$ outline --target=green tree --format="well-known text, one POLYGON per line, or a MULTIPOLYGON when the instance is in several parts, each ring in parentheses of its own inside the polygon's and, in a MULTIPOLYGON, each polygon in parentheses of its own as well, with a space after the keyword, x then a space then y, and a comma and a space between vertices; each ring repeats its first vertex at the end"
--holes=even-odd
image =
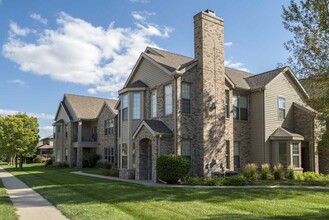
MULTIPOLYGON (((299 78, 303 78, 302 82, 311 97, 308 101, 308 104, 321 113, 322 120, 329 122, 329 0, 301 0, 297 2, 292 0, 287 8, 283 6, 283 13, 282 15, 284 27, 294 34, 294 38, 284 44, 285 48, 293 54, 288 60, 289 65, 290 65, 299 78)), ((322 146, 326 146, 329 147, 329 133, 328 128, 322 138, 322 146)))
POLYGON ((19 113, 20 114, 8 116, 4 118, 2 125, 3 134, 1 139, 2 147, 6 155, 12 158, 16 158, 16 162, 15 163, 17 167, 17 157, 21 158, 20 159, 19 166, 21 170, 23 166, 23 161, 24 157, 32 156, 35 152, 35 146, 37 145, 39 137, 38 134, 38 120, 34 117, 29 117, 28 115, 19 113))

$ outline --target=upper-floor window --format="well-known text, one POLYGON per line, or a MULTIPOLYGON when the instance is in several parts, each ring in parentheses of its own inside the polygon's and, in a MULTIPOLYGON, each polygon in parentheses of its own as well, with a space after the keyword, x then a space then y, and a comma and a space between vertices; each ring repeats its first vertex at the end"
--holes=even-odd
POLYGON ((226 118, 229 118, 230 113, 229 102, 230 104, 229 97, 229 90, 225 90, 225 114, 226 118))
POLYGON ((151 118, 157 117, 157 94, 156 90, 152 90, 151 92, 150 99, 151 104, 150 106, 151 108, 150 107, 150 112, 151 118))
POLYGON ((248 120, 248 96, 242 95, 234 95, 233 98, 233 117, 236 119, 244 120, 248 120))
POLYGON ((133 93, 133 119, 139 119, 141 118, 140 113, 141 115, 141 94, 139 93, 133 93))
POLYGON ((190 99, 191 93, 191 85, 188 83, 183 82, 182 85, 182 113, 191 113, 191 97, 190 99))
POLYGON ((165 106, 165 115, 172 114, 172 109, 173 105, 172 107, 173 102, 172 97, 172 84, 169 84, 165 86, 165 104, 164 102, 165 106))
POLYGON ((65 127, 65 137, 68 138, 68 124, 66 124, 65 127))
POLYGON ((123 95, 122 98, 122 120, 128 120, 128 97, 127 95, 123 95))
POLYGON ((105 120, 104 125, 104 131, 105 135, 113 134, 114 132, 114 119, 109 119, 111 120, 105 120))
POLYGON ((182 156, 190 161, 191 161, 192 157, 191 159, 191 140, 183 140, 181 143, 182 148, 181 149, 181 154, 182 156))
POLYGON ((234 142, 234 168, 236 169, 240 168, 240 142, 234 142))
POLYGON ((285 110, 286 112, 285 107, 286 109, 285 99, 284 97, 279 96, 278 99, 278 118, 281 120, 285 119, 285 110))

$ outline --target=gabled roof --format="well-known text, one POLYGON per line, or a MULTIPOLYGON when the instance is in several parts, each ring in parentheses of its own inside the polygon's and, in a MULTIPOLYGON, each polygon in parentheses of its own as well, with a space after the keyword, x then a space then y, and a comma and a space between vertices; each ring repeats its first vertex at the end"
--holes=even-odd
POLYGON ((108 103, 104 101, 104 102, 101 108, 100 109, 99 113, 98 113, 96 118, 100 118, 99 117, 104 108, 107 107, 109 109, 110 109, 111 112, 115 115, 117 115, 117 109, 115 108, 116 104, 113 106, 111 108, 111 105, 110 107, 108 103))
POLYGON ((259 74, 251 76, 245 79, 248 84, 250 87, 251 88, 262 88, 264 87, 278 75, 287 67, 282 67, 284 68, 281 68, 269 71, 259 74))
POLYGON ((39 149, 53 149, 53 146, 47 145, 43 145, 39 147, 36 148, 39 149))
POLYGON ((159 64, 171 72, 175 71, 178 67, 186 66, 186 65, 190 64, 192 60, 194 59, 189 57, 173 53, 155 48, 151 47, 147 47, 144 53, 145 54, 159 64))
POLYGON ((133 138, 135 138, 144 125, 154 136, 159 135, 171 136, 172 134, 172 132, 162 121, 158 120, 146 120, 146 119, 142 121, 133 134, 133 138))
POLYGON ((245 79, 249 77, 254 76, 254 74, 247 72, 230 68, 229 67, 225 67, 225 72, 226 76, 230 79, 237 88, 248 89, 250 89, 250 87, 246 81, 245 79))
POLYGON ((318 112, 309 106, 305 104, 304 104, 293 102, 294 107, 295 107, 305 112, 309 113, 313 115, 316 115, 320 113, 318 112))
POLYGON ((131 83, 130 83, 124 88, 148 88, 148 84, 147 86, 143 81, 139 80, 135 81, 131 83))
POLYGON ((304 137, 302 135, 288 131, 287 129, 280 127, 274 131, 270 137, 270 140, 304 140, 304 137))
POLYGON ((65 93, 63 101, 65 99, 67 100, 78 119, 96 119, 100 110, 103 106, 104 102, 108 104, 108 105, 115 114, 117 112, 116 111, 114 107, 117 101, 117 100, 102 98, 93 97, 76 95, 70 94, 66 94, 65 93))

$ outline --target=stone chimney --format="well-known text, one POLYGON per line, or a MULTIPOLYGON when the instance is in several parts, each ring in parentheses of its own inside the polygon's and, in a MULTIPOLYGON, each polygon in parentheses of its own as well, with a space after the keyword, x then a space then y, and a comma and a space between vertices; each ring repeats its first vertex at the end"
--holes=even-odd
POLYGON ((195 57, 197 60, 197 81, 196 89, 199 97, 197 98, 198 108, 196 112, 196 122, 200 129, 197 139, 199 143, 196 146, 204 151, 199 153, 199 160, 202 161, 204 175, 211 175, 211 172, 218 171, 220 170, 220 163, 225 163, 225 141, 224 137, 225 125, 225 81, 224 58, 224 23, 223 19, 216 17, 215 12, 209 9, 201 12, 194 16, 194 37, 195 57))

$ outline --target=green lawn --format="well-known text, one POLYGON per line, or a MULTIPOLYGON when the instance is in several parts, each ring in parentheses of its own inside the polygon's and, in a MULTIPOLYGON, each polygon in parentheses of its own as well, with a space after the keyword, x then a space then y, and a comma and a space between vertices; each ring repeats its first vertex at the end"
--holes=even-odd
POLYGON ((46 168, 39 166, 33 165, 20 172, 11 167, 7 169, 25 182, 55 205, 68 217, 72 219, 167 219, 257 219, 329 219, 329 192, 320 190, 294 189, 190 189, 168 188, 156 188, 118 182, 71 174, 72 169, 64 169, 46 168))
POLYGON ((0 178, 0 220, 12 220, 17 219, 16 212, 15 214, 15 209, 12 204, 8 196, 1 180, 0 178))

